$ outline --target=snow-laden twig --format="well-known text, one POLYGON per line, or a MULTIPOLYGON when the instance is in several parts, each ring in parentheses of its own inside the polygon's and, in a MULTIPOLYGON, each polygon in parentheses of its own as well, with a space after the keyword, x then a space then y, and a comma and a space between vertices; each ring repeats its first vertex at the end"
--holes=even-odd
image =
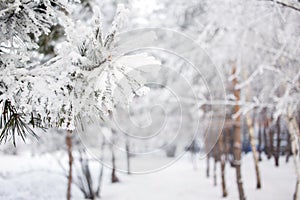
POLYGON ((248 79, 241 83, 237 85, 235 89, 241 89, 251 84, 255 79, 258 75, 263 75, 264 70, 267 70, 279 75, 279 77, 287 82, 289 81, 288 77, 286 77, 285 73, 278 69, 273 66, 267 65, 260 65, 249 77, 248 79))

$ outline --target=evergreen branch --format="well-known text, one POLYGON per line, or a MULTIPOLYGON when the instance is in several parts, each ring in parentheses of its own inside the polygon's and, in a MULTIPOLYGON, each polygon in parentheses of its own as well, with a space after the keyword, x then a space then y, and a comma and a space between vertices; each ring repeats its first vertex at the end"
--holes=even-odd
POLYGON ((36 118, 33 117, 33 114, 31 115, 32 117, 31 121, 29 123, 25 122, 24 118, 22 117, 26 114, 20 113, 19 114, 8 99, 4 103, 4 109, 0 116, 0 129, 2 129, 1 133, 0 134, 0 143, 6 143, 8 139, 11 139, 14 146, 16 146, 16 134, 25 142, 27 135, 32 135, 33 137, 39 139, 38 135, 34 132, 30 126, 31 125, 34 127, 39 127, 43 129, 44 128, 40 126, 40 119, 36 118))

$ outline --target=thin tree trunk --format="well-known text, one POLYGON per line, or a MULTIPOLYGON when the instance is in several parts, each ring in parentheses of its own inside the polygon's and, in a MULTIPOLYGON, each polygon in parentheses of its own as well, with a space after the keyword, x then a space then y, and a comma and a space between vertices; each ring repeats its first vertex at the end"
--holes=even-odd
POLYGON ((264 125, 263 125, 262 129, 262 133, 264 146, 264 153, 266 154, 268 159, 269 159, 269 149, 267 140, 266 129, 264 125))
POLYGON ((225 141, 225 160, 227 161, 229 160, 230 146, 230 132, 229 128, 226 128, 225 141))
POLYGON ((207 157, 207 159, 205 160, 207 160, 206 173, 207 178, 209 178, 210 174, 210 156, 208 152, 207 157))
POLYGON ((98 186, 96 192, 96 197, 100 197, 99 198, 101 197, 102 185, 103 176, 104 166, 102 162, 104 162, 104 150, 105 142, 105 138, 103 135, 103 139, 101 147, 101 153, 100 162, 101 160, 100 164, 101 164, 99 176, 98 182, 98 186))
POLYGON ((249 132, 250 142, 252 150, 253 158, 255 167, 256 177, 256 188, 259 189, 261 188, 261 181, 259 165, 258 163, 259 163, 256 147, 255 142, 254 130, 252 120, 250 116, 246 116, 248 117, 246 119, 249 132))
POLYGON ((214 159, 214 166, 213 170, 214 174, 213 175, 214 182, 214 186, 217 186, 217 158, 215 154, 214 159))
POLYGON ((294 200, 298 200, 299 193, 300 187, 300 176, 299 161, 298 150, 299 152, 298 139, 298 135, 299 131, 297 127, 298 126, 294 126, 295 122, 295 118, 289 116, 289 119, 287 119, 288 123, 288 127, 291 141, 292 152, 294 164, 295 169, 297 178, 295 189, 295 191, 293 197, 294 200))
POLYGON ((261 114, 262 115, 263 127, 262 125, 263 131, 262 129, 263 133, 264 147, 264 151, 267 156, 268 159, 272 158, 271 157, 271 147, 270 142, 271 144, 271 138, 268 136, 270 136, 269 131, 269 125, 267 113, 267 108, 264 108, 261 114))
MULTIPOLYGON (((236 117, 235 121, 234 140, 234 165, 236 169, 236 180, 238 188, 239 195, 239 199, 241 200, 245 200, 245 196, 244 192, 243 185, 241 170, 241 126, 241 120, 240 115, 236 117)), ((233 84, 234 91, 234 95, 236 100, 236 102, 240 101, 240 90, 239 90, 235 88, 238 82, 236 76, 235 77, 236 72, 236 68, 237 67, 233 66, 232 74, 234 75, 233 84)), ((240 109, 240 107, 237 103, 234 107, 234 113, 238 113, 240 109)))
POLYGON ((278 167, 279 165, 280 149, 281 136, 280 132, 281 134, 280 121, 280 116, 279 116, 276 123, 277 133, 277 140, 276 149, 275 162, 275 166, 278 167))
POLYGON ((217 186, 217 164, 219 157, 219 151, 218 140, 216 144, 213 148, 213 156, 214 160, 213 169, 213 176, 214 186, 217 186))
MULTIPOLYGON (((271 157, 271 155, 269 143, 267 131, 267 123, 264 123, 263 128, 264 145, 265 149, 265 153, 267 154, 267 158, 270 159, 271 157)), ((266 120, 265 118, 264 120, 266 120)))
POLYGON ((102 186, 103 174, 104 170, 104 166, 101 162, 101 167, 99 176, 99 180, 98 187, 96 191, 96 197, 100 197, 99 198, 101 197, 102 186))
POLYGON ((115 155, 113 149, 112 151, 112 165, 113 169, 112 167, 111 182, 114 183, 119 182, 119 180, 117 176, 116 175, 116 170, 115 159, 115 155))
POLYGON ((219 143, 220 157, 221 173, 222 195, 223 197, 227 197, 228 193, 227 192, 225 176, 225 149, 223 144, 224 136, 223 137, 224 132, 222 132, 219 139, 219 143))
POLYGON ((270 156, 274 156, 275 155, 274 152, 274 135, 273 130, 271 126, 269 126, 269 131, 268 129, 269 135, 269 140, 270 152, 270 156))
POLYGON ((287 156, 286 154, 286 164, 288 162, 291 154, 291 143, 290 134, 288 133, 287 143, 286 152, 287 156))
POLYGON ((259 157, 259 161, 262 161, 261 153, 262 151, 262 137, 261 124, 262 123, 258 122, 259 127, 258 128, 258 147, 259 157))
POLYGON ((87 194, 86 198, 89 199, 95 199, 95 193, 93 189, 93 182, 89 166, 89 161, 86 154, 85 150, 79 150, 80 160, 79 158, 81 167, 82 175, 85 181, 83 182, 86 184, 87 190, 86 194, 87 194))
MULTIPOLYGON (((114 128, 112 127, 111 126, 112 140, 112 144, 110 146, 111 151, 112 155, 112 167, 111 182, 114 183, 119 182, 119 180, 117 176, 116 175, 116 169, 115 156, 113 144, 115 143, 115 136, 116 132, 114 128)), ((113 115, 111 111, 109 111, 109 116, 111 120, 113 119, 113 115)))
POLYGON ((128 138, 126 141, 126 151, 127 165, 127 174, 131 174, 130 165, 130 148, 128 138))
POLYGON ((68 177, 67 194, 67 200, 70 200, 71 198, 71 194, 72 178, 72 171, 73 163, 72 146, 72 132, 71 130, 67 130, 66 141, 67 148, 68 154, 68 158, 69 168, 68 177))

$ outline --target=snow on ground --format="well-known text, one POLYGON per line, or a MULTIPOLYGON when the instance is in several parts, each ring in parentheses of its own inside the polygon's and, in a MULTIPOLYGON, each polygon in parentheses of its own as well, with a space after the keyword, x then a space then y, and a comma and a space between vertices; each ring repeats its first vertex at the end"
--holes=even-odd
MULTIPOLYGON (((102 200, 163 200, 195 200, 222 199, 221 195, 220 178, 218 173, 217 187, 213 186, 213 181, 212 177, 206 178, 205 170, 207 161, 203 160, 198 161, 198 169, 194 170, 190 160, 190 156, 187 154, 173 165, 163 170, 153 173, 142 175, 128 175, 120 173, 118 175, 122 182, 114 184, 110 183, 109 178, 110 169, 105 168, 105 179, 103 185, 102 200)), ((0 200, 17 200, 54 199, 56 200, 65 199, 66 183, 66 179, 61 173, 60 168, 53 156, 48 155, 33 157, 28 155, 14 156, 1 155, 0 175, 0 200)), ((295 182, 295 176, 292 163, 292 159, 287 165, 284 161, 283 157, 280 164, 279 168, 274 167, 274 161, 265 159, 260 163, 262 178, 262 190, 255 190, 255 173, 251 154, 248 154, 243 157, 243 167, 242 167, 245 192, 248 200, 281 200, 292 199, 295 182)), ((238 195, 235 180, 235 173, 234 169, 227 165, 226 174, 227 184, 229 195, 226 200, 234 200, 238 199, 238 195)), ((73 199, 83 199, 82 195, 75 185, 73 188, 73 199)), ((211 176, 213 166, 211 162, 211 176)), ((150 160, 147 162, 155 162, 155 160, 150 160)))
MULTIPOLYGON (((103 199, 116 200, 135 200, 139 199, 148 200, 164 200, 168 199, 177 200, 196 200, 221 199, 220 175, 217 176, 217 187, 213 186, 213 177, 207 179, 205 170, 206 166, 206 161, 202 160, 198 162, 198 169, 194 171, 188 155, 173 165, 166 169, 152 174, 142 175, 137 175, 133 177, 123 176, 121 178, 123 183, 115 184, 105 184, 103 199)), ((270 160, 264 159, 264 161, 260 163, 261 169, 263 190, 259 191, 255 189, 256 184, 254 166, 252 159, 252 154, 247 154, 243 159, 243 174, 245 190, 248 199, 263 200, 281 200, 292 199, 295 181, 295 177, 292 164, 292 160, 287 165, 282 158, 280 168, 274 168, 274 160, 270 160)), ((228 165, 227 166, 226 173, 227 185, 229 193, 228 200, 234 200, 238 199, 237 189, 235 179, 235 170, 228 165)), ((211 176, 212 172, 213 163, 211 163, 211 176)))

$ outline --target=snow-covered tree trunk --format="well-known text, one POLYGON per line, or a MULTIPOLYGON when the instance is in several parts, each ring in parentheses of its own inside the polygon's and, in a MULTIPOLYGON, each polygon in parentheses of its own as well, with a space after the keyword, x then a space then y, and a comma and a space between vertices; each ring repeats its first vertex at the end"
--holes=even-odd
POLYGON ((256 188, 259 189, 261 188, 261 181, 259 165, 258 163, 259 163, 256 147, 255 142, 254 130, 252 120, 250 116, 248 114, 246 118, 246 119, 249 132, 250 142, 251 145, 253 158, 255 167, 256 177, 256 188))
MULTIPOLYGON (((234 145, 233 149, 234 159, 234 164, 236 171, 236 180, 238 188, 239 195, 239 199, 241 200, 245 200, 245 196, 244 192, 243 185, 241 170, 241 146, 242 148, 241 139, 241 118, 239 114, 235 119, 234 138, 234 145)), ((238 82, 238 81, 236 77, 236 67, 237 66, 233 65, 232 72, 232 74, 234 77, 232 81, 233 82, 234 94, 236 102, 240 101, 240 90, 235 88, 238 82)), ((237 103, 234 107, 234 113, 238 113, 240 109, 240 107, 237 103)))
POLYGON ((287 119, 288 124, 288 128, 290 136, 291 144, 291 148, 293 157, 293 161, 295 169, 297 179, 296 183, 295 190, 293 197, 294 200, 298 200, 299 196, 300 184, 300 176, 299 159, 299 155, 298 157, 299 149, 299 142, 298 144, 299 139, 299 137, 298 139, 299 133, 298 126, 296 125, 296 121, 295 117, 293 117, 292 113, 289 111, 287 119))

